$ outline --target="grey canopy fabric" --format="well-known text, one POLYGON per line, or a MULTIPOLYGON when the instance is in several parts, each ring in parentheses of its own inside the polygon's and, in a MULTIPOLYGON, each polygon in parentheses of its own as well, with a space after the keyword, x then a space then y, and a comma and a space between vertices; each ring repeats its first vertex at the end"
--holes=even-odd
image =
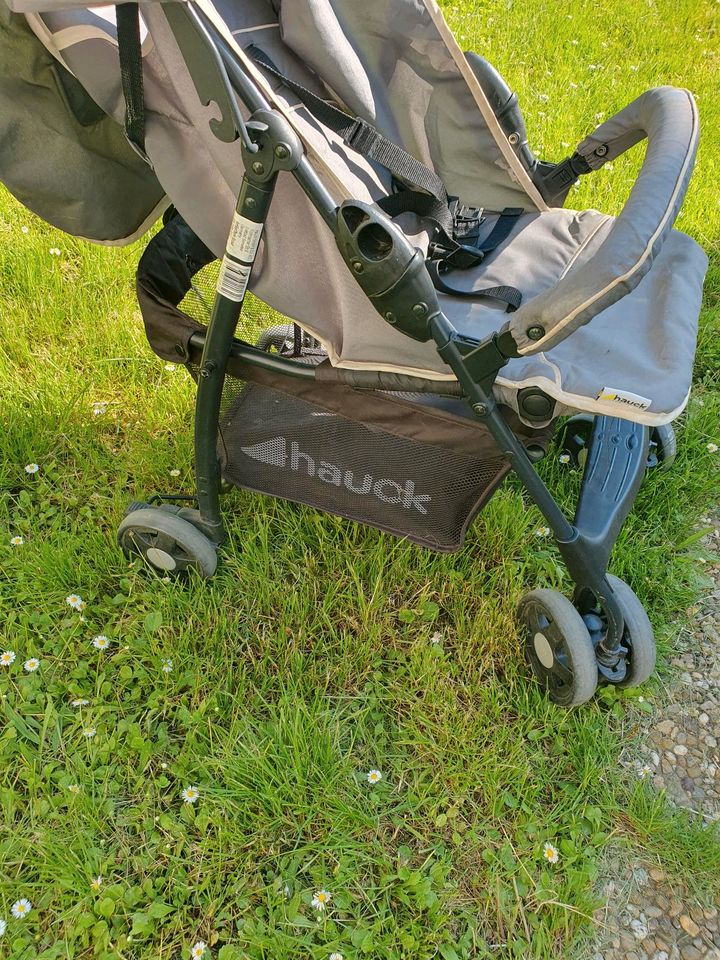
MULTIPOLYGON (((689 93, 663 88, 649 92, 585 139, 578 150, 594 167, 647 135, 649 146, 643 172, 621 216, 616 220, 596 212, 548 208, 514 152, 434 0, 389 0, 381 4, 358 4, 356 0, 241 0, 198 0, 198 4, 231 44, 247 70, 299 132, 310 159, 335 199, 377 200, 391 190, 389 174, 347 148, 336 134, 322 126, 282 82, 264 73, 245 52, 251 45, 265 53, 285 75, 364 118, 439 174, 450 193, 486 210, 486 233, 504 206, 524 209, 514 232, 480 266, 450 275, 456 287, 512 285, 522 290, 523 304, 510 321, 523 355, 505 367, 495 389, 515 409, 518 389, 536 385, 558 400, 558 410, 587 410, 659 425, 676 417, 687 400, 706 257, 694 242, 671 228, 691 172, 698 135, 697 113, 689 93)), ((382 321, 349 274, 324 223, 291 177, 280 177, 252 280, 253 292, 322 340, 334 365, 444 379, 452 376, 433 346, 410 340, 382 321)), ((200 102, 161 3, 145 3, 141 9, 148 34, 143 44, 146 109, 146 149, 157 179, 189 225, 216 254, 222 255, 242 174, 239 144, 217 141, 208 125, 217 110, 200 102)), ((56 2, 53 12, 28 15, 28 23, 53 54, 62 60, 105 112, 121 123, 124 111, 114 27, 104 10, 66 9, 56 2)), ((443 308, 459 331, 478 338, 500 328, 509 320, 496 303, 442 295, 443 308)), ((420 249, 427 250, 430 226, 409 213, 398 222, 420 249)))

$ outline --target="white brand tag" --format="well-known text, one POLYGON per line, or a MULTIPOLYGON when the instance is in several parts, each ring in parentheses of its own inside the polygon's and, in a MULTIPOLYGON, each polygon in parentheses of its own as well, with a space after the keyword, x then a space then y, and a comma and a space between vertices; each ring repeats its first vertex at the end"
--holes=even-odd
POLYGON ((640 410, 645 410, 649 408, 652 401, 644 397, 630 392, 609 387, 605 387, 597 394, 597 400, 612 403, 634 408, 640 410))
POLYGON ((253 262, 256 254, 263 228, 263 224, 252 221, 235 212, 232 222, 227 244, 227 252, 235 258, 249 263, 253 262))

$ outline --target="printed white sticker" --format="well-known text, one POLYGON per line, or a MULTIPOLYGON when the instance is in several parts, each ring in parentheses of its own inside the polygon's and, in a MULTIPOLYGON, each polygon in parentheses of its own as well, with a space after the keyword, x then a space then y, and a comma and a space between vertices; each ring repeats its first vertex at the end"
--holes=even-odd
POLYGON ((247 288, 252 267, 235 262, 226 255, 223 259, 220 270, 217 283, 217 292, 236 302, 242 302, 247 288))
POLYGON ((605 387, 597 394, 597 400, 616 403, 622 405, 632 407, 639 410, 645 410, 649 408, 652 401, 644 397, 630 392, 609 387, 605 387))
POLYGON ((236 213, 234 214, 227 245, 227 252, 237 259, 252 263, 256 254, 263 228, 263 224, 254 222, 236 213))

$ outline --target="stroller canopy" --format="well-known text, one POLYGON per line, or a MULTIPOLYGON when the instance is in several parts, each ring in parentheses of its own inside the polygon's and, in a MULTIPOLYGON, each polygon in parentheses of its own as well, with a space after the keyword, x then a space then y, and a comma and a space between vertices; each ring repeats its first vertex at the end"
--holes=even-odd
MULTIPOLYGON (((393 191, 391 173, 348 145, 307 107, 277 73, 370 123, 440 177, 449 195, 484 211, 483 233, 489 234, 502 210, 513 207, 517 216, 513 232, 477 266, 453 273, 454 293, 440 294, 443 309, 459 332, 478 339, 504 326, 504 305, 482 298, 457 296, 457 290, 507 285, 520 289, 524 301, 510 321, 522 355, 505 366, 495 388, 503 400, 517 409, 516 394, 522 387, 537 386, 556 399, 559 408, 623 416, 653 425, 671 421, 682 409, 688 397, 706 257, 694 241, 671 228, 691 174, 698 136, 697 112, 688 92, 662 88, 648 92, 582 142, 578 149, 590 167, 597 167, 647 135, 650 143, 643 172, 621 217, 549 206, 504 131, 483 88, 433 0, 395 0, 367 5, 341 0, 197 0, 199 6, 267 96, 293 123, 312 163, 335 200, 377 201, 393 191), (277 74, 259 66, 258 57, 270 60, 277 74)), ((335 366, 387 371, 437 379, 452 377, 432 344, 413 341, 384 323, 349 274, 328 228, 292 177, 280 179, 250 286, 255 294, 320 339, 335 366)), ((197 235, 216 255, 222 256, 243 171, 239 142, 218 140, 209 122, 219 117, 216 103, 203 104, 161 2, 141 3, 146 153, 151 166, 144 207, 110 237, 87 229, 78 215, 75 233, 111 243, 131 235, 157 208, 163 191, 197 235)), ((70 8, 44 0, 42 13, 24 9, 22 25, 108 116, 122 126, 125 114, 113 8, 70 8)), ((397 221, 418 247, 427 251, 433 227, 416 213, 406 213, 397 221)), ((109 188, 98 200, 112 221, 118 200, 109 188)), ((56 185, 64 177, 62 160, 55 156, 52 167, 56 185)), ((0 79, 0 125, 9 109, 0 79)), ((37 192, 53 190, 52 182, 37 183, 37 192)))

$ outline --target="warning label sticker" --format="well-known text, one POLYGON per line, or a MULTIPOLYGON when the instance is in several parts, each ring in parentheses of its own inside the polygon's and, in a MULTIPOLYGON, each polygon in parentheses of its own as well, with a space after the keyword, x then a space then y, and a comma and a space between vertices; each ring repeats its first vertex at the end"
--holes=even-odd
POLYGON ((237 262, 231 259, 227 255, 223 258, 217 282, 217 292, 229 299, 238 302, 243 301, 251 271, 251 267, 237 262))
POLYGON ((227 245, 227 252, 235 258, 250 263, 254 260, 263 228, 263 224, 252 221, 236 213, 234 214, 227 245))

